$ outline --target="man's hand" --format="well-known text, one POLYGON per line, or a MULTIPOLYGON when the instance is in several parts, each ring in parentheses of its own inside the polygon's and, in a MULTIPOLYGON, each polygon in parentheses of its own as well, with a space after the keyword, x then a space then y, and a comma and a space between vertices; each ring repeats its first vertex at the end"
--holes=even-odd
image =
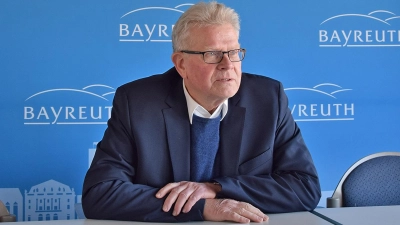
POLYGON ((159 190, 156 194, 156 198, 162 198, 167 195, 168 195, 163 205, 163 211, 168 212, 175 202, 175 206, 173 211, 173 215, 177 217, 181 211, 185 213, 190 211, 193 206, 198 200, 202 199, 215 198, 217 192, 221 190, 220 185, 209 183, 198 183, 194 182, 182 181, 183 182, 170 183, 165 186, 159 190))
POLYGON ((203 214, 205 220, 212 221, 229 221, 241 223, 259 222, 263 222, 268 220, 268 216, 266 215, 257 208, 248 203, 244 202, 239 202, 234 200, 228 199, 206 199, 203 214))

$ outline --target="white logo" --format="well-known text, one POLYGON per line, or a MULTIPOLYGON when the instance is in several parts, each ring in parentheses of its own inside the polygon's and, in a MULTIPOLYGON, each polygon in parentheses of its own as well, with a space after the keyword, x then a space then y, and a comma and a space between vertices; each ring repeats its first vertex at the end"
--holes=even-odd
POLYGON ((327 27, 337 27, 336 21, 340 22, 341 29, 324 29, 319 30, 319 46, 322 47, 400 47, 400 28, 393 27, 394 22, 400 20, 400 16, 398 16, 394 13, 386 10, 377 10, 366 14, 342 14, 331 17, 323 21, 320 25, 327 27), (344 29, 349 26, 353 29, 344 29), (352 24, 352 21, 357 21, 357 23, 352 24))
POLYGON ((343 88, 338 85, 330 83, 323 83, 315 86, 311 88, 301 87, 287 88, 283 89, 287 92, 290 91, 299 91, 311 93, 321 94, 328 97, 328 100, 323 100, 323 104, 320 99, 316 102, 306 103, 298 103, 291 106, 291 111, 295 121, 302 121, 306 122, 315 121, 327 121, 354 120, 355 110, 354 103, 342 102, 338 101, 335 95, 339 93, 344 92, 351 91, 352 89, 343 88), (331 89, 328 91, 326 90, 331 89))
POLYGON ((174 7, 175 8, 161 7, 148 7, 136 9, 125 14, 120 18, 126 23, 119 23, 119 32, 120 42, 171 42, 171 36, 175 21, 177 20, 180 15, 185 12, 181 9, 194 4, 189 3, 185 3, 174 7), (144 10, 147 14, 142 14, 144 10), (173 13, 171 17, 171 15, 169 12, 173 13))
POLYGON ((65 220, 71 220, 76 218, 75 213, 75 204, 79 195, 76 195, 74 189, 66 185, 51 179, 47 181, 31 187, 29 191, 25 190, 24 196, 22 195, 19 188, 0 188, 0 198, 5 204, 10 213, 15 215, 18 221, 30 221, 65 220))
MULTIPOLYGON (((111 110, 112 108, 110 100, 106 98, 115 93, 115 89, 109 86, 100 84, 93 84, 85 87, 81 89, 63 88, 45 90, 34 94, 30 96, 25 100, 29 105, 24 106, 24 125, 49 125, 53 124, 64 125, 75 125, 79 124, 83 125, 98 124, 106 124, 108 119, 111 117, 111 110), (79 101, 85 97, 90 98, 94 97, 102 102, 104 101, 108 103, 105 107, 104 104, 88 105, 75 105, 70 102, 72 93, 79 93, 79 101), (58 98, 57 100, 54 96, 58 97, 60 93, 63 97, 67 96, 63 103, 58 98), (44 98, 51 103, 46 105, 46 101, 41 101, 40 97, 44 98)), ((77 99, 73 99, 73 102, 77 102, 77 99)))

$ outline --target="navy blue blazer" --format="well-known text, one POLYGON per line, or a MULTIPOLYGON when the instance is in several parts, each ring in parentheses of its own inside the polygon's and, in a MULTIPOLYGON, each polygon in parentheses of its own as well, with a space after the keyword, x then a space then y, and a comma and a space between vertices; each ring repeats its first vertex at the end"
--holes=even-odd
MULTIPOLYGON (((172 222, 198 220, 203 220, 204 199, 197 202, 190 212, 174 217, 171 212, 162 212, 162 206, 165 199, 158 199, 154 196, 158 190, 169 182, 190 181, 190 125, 185 97, 182 86, 182 79, 174 68, 162 74, 153 76, 128 83, 118 88, 114 96, 112 114, 102 140, 98 143, 95 155, 84 181, 82 200, 83 209, 87 218, 120 220, 172 222)), ((243 73, 240 87, 236 95, 229 99, 228 113, 220 124, 220 144, 219 153, 221 158, 219 171, 221 175, 213 179, 222 185, 222 190, 216 197, 248 202, 266 213, 276 213, 311 210, 318 204, 321 194, 318 176, 310 154, 288 107, 288 101, 280 82, 267 77, 243 73)))

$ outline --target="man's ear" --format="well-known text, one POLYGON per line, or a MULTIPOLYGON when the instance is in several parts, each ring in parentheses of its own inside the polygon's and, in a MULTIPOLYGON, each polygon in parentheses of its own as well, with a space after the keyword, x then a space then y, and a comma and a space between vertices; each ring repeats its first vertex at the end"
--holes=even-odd
POLYGON ((176 69, 180 75, 183 79, 186 77, 186 71, 184 61, 184 57, 182 53, 180 52, 174 52, 171 56, 172 61, 176 69))

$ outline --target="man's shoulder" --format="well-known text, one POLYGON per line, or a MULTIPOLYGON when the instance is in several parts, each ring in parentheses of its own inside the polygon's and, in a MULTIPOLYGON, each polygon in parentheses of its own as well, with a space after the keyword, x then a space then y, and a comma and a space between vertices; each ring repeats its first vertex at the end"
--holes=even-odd
POLYGON ((266 107, 270 107, 277 104, 283 91, 283 87, 280 81, 269 77, 256 74, 242 73, 242 81, 239 89, 236 95, 232 99, 233 103, 240 100, 240 105, 250 108, 262 109, 266 107))
POLYGON ((243 72, 242 75, 242 81, 241 85, 246 88, 248 87, 249 88, 266 87, 274 87, 278 88, 281 86, 281 82, 277 80, 270 77, 257 74, 255 74, 243 72))
POLYGON ((162 74, 156 74, 146 77, 140 78, 124 84, 119 87, 119 89, 123 89, 126 91, 133 91, 137 92, 146 91, 148 92, 152 90, 164 90, 169 89, 171 85, 175 85, 181 78, 177 72, 175 68, 171 68, 171 69, 162 74))

